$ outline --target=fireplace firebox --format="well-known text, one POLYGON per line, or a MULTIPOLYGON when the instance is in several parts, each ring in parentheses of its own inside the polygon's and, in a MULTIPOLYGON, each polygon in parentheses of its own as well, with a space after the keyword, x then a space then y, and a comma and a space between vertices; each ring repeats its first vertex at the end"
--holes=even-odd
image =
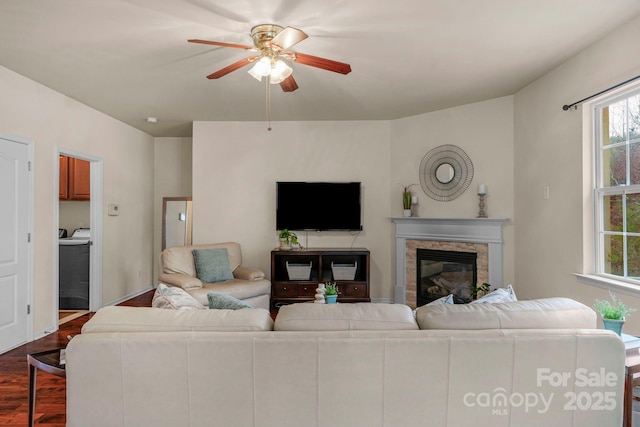
POLYGON ((472 301, 473 292, 477 284, 477 253, 427 249, 418 248, 417 253, 416 271, 417 275, 417 306, 424 305, 439 298, 453 293, 454 303, 467 303, 472 301))

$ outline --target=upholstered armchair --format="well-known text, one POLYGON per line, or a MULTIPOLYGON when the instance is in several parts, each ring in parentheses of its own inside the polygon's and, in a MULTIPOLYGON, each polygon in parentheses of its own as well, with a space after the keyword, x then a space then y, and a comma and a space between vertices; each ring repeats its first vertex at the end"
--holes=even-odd
POLYGON ((186 291, 204 305, 208 305, 207 293, 212 292, 219 293, 231 296, 241 300, 256 308, 269 309, 271 285, 270 281, 265 278, 265 273, 258 269, 242 265, 242 257, 240 244, 235 242, 195 245, 165 248, 160 255, 159 272, 159 281, 167 285, 180 287, 186 291))

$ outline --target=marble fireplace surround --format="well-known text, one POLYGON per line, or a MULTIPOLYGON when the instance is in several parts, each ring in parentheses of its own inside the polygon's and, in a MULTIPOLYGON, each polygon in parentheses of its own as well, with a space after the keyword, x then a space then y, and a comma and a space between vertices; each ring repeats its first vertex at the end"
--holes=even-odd
POLYGON ((503 224, 509 220, 505 218, 430 218, 409 217, 405 218, 390 218, 396 225, 396 282, 394 299, 395 303, 407 304, 415 309, 416 303, 416 253, 418 248, 444 250, 454 250, 478 253, 478 283, 486 282, 491 284, 493 288, 503 286, 503 246, 504 242, 503 233, 503 224))

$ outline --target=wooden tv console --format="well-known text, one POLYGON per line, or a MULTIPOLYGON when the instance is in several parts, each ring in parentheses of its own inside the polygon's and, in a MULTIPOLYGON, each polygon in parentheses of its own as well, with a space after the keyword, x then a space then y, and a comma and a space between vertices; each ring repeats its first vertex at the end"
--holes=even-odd
POLYGON ((338 302, 370 302, 370 251, 364 248, 325 248, 297 250, 281 250, 277 248, 271 251, 271 280, 272 284, 271 301, 271 308, 277 308, 285 304, 313 301, 318 284, 333 281, 338 284, 339 292, 338 302), (332 268, 332 264, 337 265, 357 265, 353 280, 346 280, 334 279, 332 268), (302 280, 296 279, 290 280, 287 268, 287 263, 297 265, 307 265, 311 262, 311 270, 308 278, 302 280))

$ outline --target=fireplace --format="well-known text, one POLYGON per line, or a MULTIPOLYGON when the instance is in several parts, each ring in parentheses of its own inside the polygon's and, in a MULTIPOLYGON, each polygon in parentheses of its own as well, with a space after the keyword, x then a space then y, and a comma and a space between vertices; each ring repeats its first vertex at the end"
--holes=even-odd
POLYGON ((469 303, 472 299, 473 291, 477 284, 477 252, 470 252, 424 249, 418 248, 416 256, 417 265, 416 272, 416 280, 417 288, 416 292, 417 306, 424 305, 439 298, 452 294, 455 303, 469 303))
POLYGON ((396 225, 396 282, 394 294, 394 301, 415 308, 417 304, 417 249, 429 249, 449 251, 477 253, 477 283, 490 283, 492 289, 503 286, 503 226, 508 220, 504 218, 429 218, 409 217, 407 218, 391 218, 396 225))

